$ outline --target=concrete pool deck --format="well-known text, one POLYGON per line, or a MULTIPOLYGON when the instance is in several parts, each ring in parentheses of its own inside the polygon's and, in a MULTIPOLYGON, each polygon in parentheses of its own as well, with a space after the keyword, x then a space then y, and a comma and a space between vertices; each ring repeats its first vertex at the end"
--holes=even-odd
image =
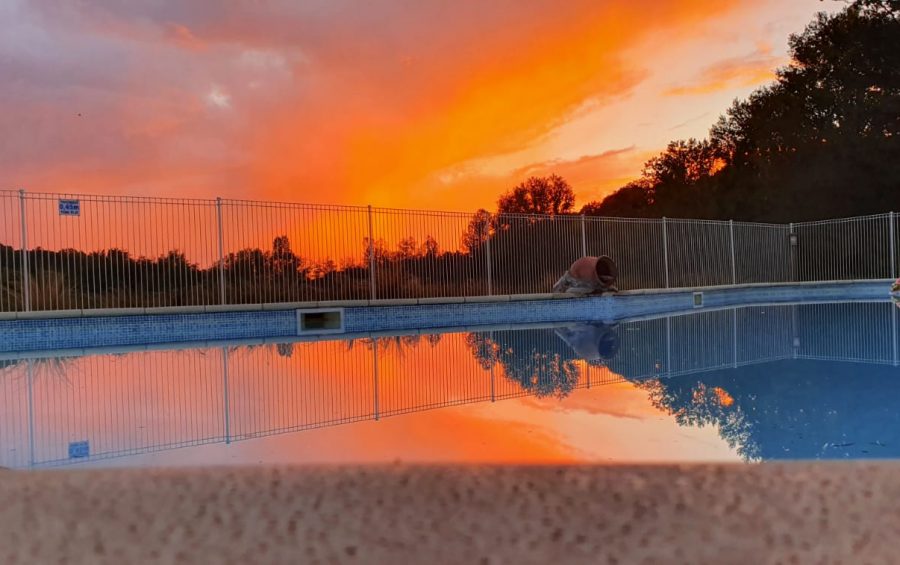
POLYGON ((285 563, 308 562, 351 563, 792 563, 891 562, 896 559, 900 526, 900 462, 736 465, 516 467, 391 466, 290 467, 15 472, 0 470, 0 561, 9 564, 60 563, 285 563))

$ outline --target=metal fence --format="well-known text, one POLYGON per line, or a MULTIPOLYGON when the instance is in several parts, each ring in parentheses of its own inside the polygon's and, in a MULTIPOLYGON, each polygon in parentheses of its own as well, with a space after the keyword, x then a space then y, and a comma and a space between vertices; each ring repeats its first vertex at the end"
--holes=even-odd
POLYGON ((545 293, 574 260, 583 255, 610 255, 620 267, 620 289, 690 287, 771 282, 891 278, 896 276, 897 220, 895 213, 789 225, 681 219, 642 219, 445 212, 363 207, 311 205, 250 201, 96 196, 0 191, 0 312, 141 307, 220 305, 545 293))

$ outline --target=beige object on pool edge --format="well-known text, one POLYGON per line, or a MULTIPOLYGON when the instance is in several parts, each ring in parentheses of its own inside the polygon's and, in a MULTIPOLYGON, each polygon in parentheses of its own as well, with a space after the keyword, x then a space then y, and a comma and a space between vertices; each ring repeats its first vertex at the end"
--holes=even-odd
POLYGON ((568 293, 578 295, 585 295, 607 291, 617 292, 616 282, 618 273, 617 266, 609 256, 594 257, 586 256, 580 258, 573 263, 569 269, 557 282, 553 287, 553 293, 568 293))

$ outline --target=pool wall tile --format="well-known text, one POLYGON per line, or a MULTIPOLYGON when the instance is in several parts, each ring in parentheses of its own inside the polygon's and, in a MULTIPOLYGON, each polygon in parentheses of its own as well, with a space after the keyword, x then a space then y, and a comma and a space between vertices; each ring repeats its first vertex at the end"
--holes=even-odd
MULTIPOLYGON (((884 280, 852 283, 833 283, 664 290, 656 292, 624 293, 619 295, 562 300, 507 301, 474 303, 466 302, 434 304, 367 306, 349 307, 344 303, 344 332, 349 333, 392 331, 449 327, 471 327, 502 324, 523 324, 548 322, 611 321, 632 317, 681 311, 694 310, 694 292, 702 291, 704 295, 702 310, 743 304, 858 300, 867 301, 888 300, 888 286, 884 280)), ((26 319, 0 319, 0 352, 14 352, 240 339, 292 337, 298 334, 296 310, 264 310, 258 308, 252 311, 246 311, 26 319)))
POLYGON ((291 336, 297 334, 295 311, 259 312, 148 315, 105 317, 91 317, 56 319, 33 319, 9 321, 0 321, 0 351, 26 351, 104 346, 115 346, 202 340, 237 339, 262 335, 275 336, 291 336))

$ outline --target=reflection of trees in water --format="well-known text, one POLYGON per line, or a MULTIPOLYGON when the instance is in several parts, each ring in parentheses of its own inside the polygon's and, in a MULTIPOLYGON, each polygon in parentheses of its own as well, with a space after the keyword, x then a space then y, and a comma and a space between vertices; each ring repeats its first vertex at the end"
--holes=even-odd
POLYGON ((32 369, 31 374, 34 380, 43 378, 61 381, 67 385, 71 385, 66 373, 74 367, 77 357, 69 356, 65 357, 54 357, 23 359, 0 360, 0 377, 6 376, 10 378, 20 379, 24 382, 27 377, 26 369, 30 360, 32 369))
POLYGON ((716 425, 720 435, 746 459, 884 458, 900 456, 900 375, 895 367, 854 363, 799 360, 787 360, 770 363, 648 381, 637 384, 646 390, 654 406, 674 416, 680 426, 716 425))
MULTIPOLYGON (((357 347, 362 347, 371 352, 373 348, 373 343, 377 343, 379 353, 393 354, 401 357, 411 350, 424 343, 433 348, 440 343, 442 338, 442 334, 417 334, 415 335, 388 336, 373 338, 352 339, 343 341, 347 350, 351 351, 357 347)), ((284 358, 290 358, 294 356, 298 347, 308 342, 283 342, 254 345, 244 345, 228 348, 229 354, 235 354, 248 353, 261 348, 284 358)))
POLYGON ((483 368, 488 369, 492 363, 499 364, 508 378, 520 385, 522 389, 541 397, 548 396, 565 397, 576 387, 580 376, 580 370, 575 361, 575 356, 572 350, 550 330, 538 329, 534 330, 502 331, 487 333, 471 333, 466 338, 466 342, 475 357, 483 368))
POLYGON ((702 382, 680 382, 676 379, 652 379, 634 383, 648 392, 650 401, 655 408, 673 415, 679 426, 703 427, 709 425, 718 427, 720 436, 746 460, 756 460, 760 458, 760 450, 753 437, 752 423, 741 406, 735 404, 735 400, 727 390, 718 386, 710 386, 702 382))
POLYGON ((363 346, 367 351, 372 351, 376 343, 377 345, 379 354, 394 355, 401 359, 404 356, 411 350, 417 349, 421 345, 427 345, 432 348, 438 345, 441 341, 443 336, 440 334, 416 334, 410 335, 385 336, 381 337, 357 339, 347 341, 347 349, 351 350, 358 346, 363 346))
POLYGON ((281 343, 276 344, 276 351, 279 356, 288 358, 292 357, 294 350, 295 343, 291 342, 281 343))

